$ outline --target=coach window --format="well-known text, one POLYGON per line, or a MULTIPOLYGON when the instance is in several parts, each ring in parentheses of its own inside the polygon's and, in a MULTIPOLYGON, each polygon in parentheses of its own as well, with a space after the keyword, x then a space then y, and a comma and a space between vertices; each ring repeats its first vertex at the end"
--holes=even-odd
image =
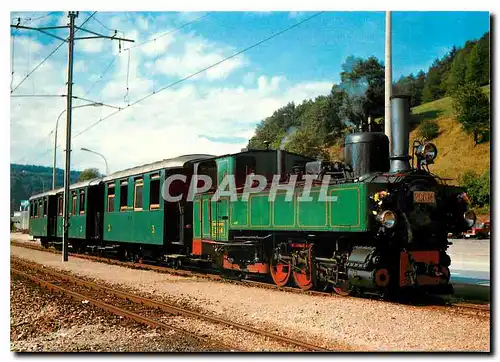
POLYGON ((136 179, 135 181, 134 196, 134 210, 137 211, 141 211, 143 206, 143 179, 136 179))
POLYGON ((107 203, 108 201, 107 208, 107 212, 114 212, 115 196, 115 186, 113 182, 112 184, 108 184, 108 192, 107 203))
POLYGON ((80 199, 79 212, 80 214, 84 214, 85 212, 85 191, 81 190, 83 191, 80 191, 80 199))
POLYGON ((63 214, 63 200, 62 196, 59 196, 58 199, 58 215, 62 216, 63 214))
POLYGON ((43 216, 47 216, 47 207, 48 203, 47 199, 44 199, 43 202, 43 216))
POLYGON ((150 209, 159 209, 160 205, 160 176, 159 174, 155 174, 150 176, 150 209))
POLYGON ((43 217, 43 210, 44 212, 43 207, 44 203, 43 200, 40 200, 39 205, 39 217, 43 217))
POLYGON ((32 202, 31 205, 30 209, 31 211, 31 216, 34 217, 35 217, 36 213, 36 202, 32 202))
POLYGON ((120 211, 123 211, 128 209, 128 182, 126 181, 122 181, 120 185, 120 211))
POLYGON ((72 210, 71 214, 74 215, 76 215, 77 199, 76 193, 74 192, 71 194, 73 195, 72 198, 72 210))

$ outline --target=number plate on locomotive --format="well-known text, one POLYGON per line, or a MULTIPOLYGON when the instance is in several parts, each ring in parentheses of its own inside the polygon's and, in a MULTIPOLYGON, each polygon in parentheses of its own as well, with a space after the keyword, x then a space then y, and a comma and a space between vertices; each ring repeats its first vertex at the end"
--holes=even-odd
POLYGON ((414 191, 413 194, 413 201, 416 203, 435 203, 435 193, 431 191, 414 191))

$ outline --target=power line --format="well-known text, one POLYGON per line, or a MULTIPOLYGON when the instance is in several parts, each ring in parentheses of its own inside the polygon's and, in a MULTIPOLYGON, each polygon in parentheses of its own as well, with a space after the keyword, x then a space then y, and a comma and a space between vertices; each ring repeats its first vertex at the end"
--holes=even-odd
MULTIPOLYGON (((289 31, 318 16, 324 13, 324 11, 320 11, 308 17, 303 20, 292 25, 278 32, 271 35, 266 38, 231 55, 215 63, 187 76, 165 86, 141 98, 130 104, 122 110, 127 109, 151 97, 152 96, 181 83, 200 74, 221 64, 237 56, 262 44, 284 33, 289 31)), ((107 116, 95 122, 88 127, 76 134, 73 138, 75 138, 94 127, 98 124, 110 118, 120 112, 122 109, 113 112, 107 116)))
POLYGON ((210 15, 211 15, 211 13, 207 13, 189 22, 183 24, 176 28, 172 30, 170 30, 156 37, 140 43, 135 44, 124 50, 130 50, 137 47, 144 45, 157 40, 171 33, 173 33, 179 30, 180 30, 188 25, 192 24, 210 15))
MULTIPOLYGON (((67 39, 63 41, 45 58, 30 72, 11 90, 11 94, 12 93, 33 73, 44 63, 64 44, 67 42, 67 39)), ((94 11, 80 26, 80 27, 84 25, 87 22, 95 15, 97 11, 94 11)), ((79 30, 77 29, 76 28, 75 33, 79 30)))
POLYGON ((59 95, 53 95, 35 94, 21 94, 19 95, 12 95, 9 97, 13 98, 20 97, 26 98, 39 97, 66 97, 66 95, 65 94, 59 95))
POLYGON ((115 55, 105 69, 94 83, 85 91, 84 96, 88 94, 100 80, 102 80, 107 71, 109 70, 116 60, 117 59, 117 55, 115 55))
POLYGON ((65 41, 63 41, 47 56, 31 71, 11 90, 11 94, 12 93, 30 76, 33 73, 44 63, 63 45, 67 42, 65 41))
MULTIPOLYGON (((93 19, 104 28, 109 31, 113 32, 116 29, 111 29, 105 25, 96 17, 93 18, 93 19)), ((123 33, 122 31, 121 33, 123 33)))

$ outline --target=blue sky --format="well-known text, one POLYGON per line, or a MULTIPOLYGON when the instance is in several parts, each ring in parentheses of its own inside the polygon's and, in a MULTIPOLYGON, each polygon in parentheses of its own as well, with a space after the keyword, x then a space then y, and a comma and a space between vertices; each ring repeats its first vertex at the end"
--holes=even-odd
MULTIPOLYGON (((252 134, 256 124, 282 105, 328 93, 333 83, 338 82, 341 65, 347 56, 384 58, 385 13, 381 12, 327 12, 199 76, 154 96, 114 116, 76 139, 75 144, 105 153, 111 160, 110 167, 116 169, 185 153, 203 152, 222 153, 238 151, 252 134), (146 147, 133 146, 149 142, 152 134, 159 139, 146 147), (141 124, 141 132, 136 131, 137 124, 141 124)), ((77 41, 75 48, 75 95, 119 106, 132 102, 176 80, 216 62, 313 14, 306 12, 224 12, 198 13, 98 12, 84 27, 110 35, 100 23, 139 43, 207 14, 181 30, 130 51, 130 63, 125 43, 120 54, 117 42, 95 40, 77 41), (99 80, 105 68, 114 59, 113 67, 99 80), (129 94, 125 93, 129 73, 129 94)), ((421 69, 426 70, 435 58, 443 56, 453 45, 460 46, 467 40, 481 37, 489 28, 489 14, 485 12, 393 12, 393 80, 421 69)), ((50 134, 57 116, 64 107, 64 99, 11 98, 11 162, 50 164, 51 154, 40 156, 18 137, 36 126, 40 148, 50 150, 50 134), (39 111, 42 107, 45 111, 42 117, 39 111)), ((60 42, 37 32, 14 31, 14 86, 60 42)), ((64 94, 67 50, 63 47, 18 88, 14 94, 64 94)), ((76 132, 115 111, 106 107, 88 107, 74 112, 76 132)), ((61 12, 25 24, 40 26, 59 25, 67 23, 67 16, 61 12)), ((96 161, 91 154, 75 153, 74 162, 76 168, 95 166, 96 161)), ((11 13, 11 19, 31 17, 35 19, 45 13, 11 13)), ((91 13, 81 11, 76 24, 81 24, 91 13)))

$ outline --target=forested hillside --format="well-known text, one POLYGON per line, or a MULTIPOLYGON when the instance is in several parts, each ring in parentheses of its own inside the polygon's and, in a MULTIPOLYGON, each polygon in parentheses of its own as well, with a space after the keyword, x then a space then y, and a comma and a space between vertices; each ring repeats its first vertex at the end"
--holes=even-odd
MULTIPOLYGON (((52 168, 48 167, 31 165, 11 164, 10 167, 10 179, 11 191, 10 208, 11 212, 19 210, 21 200, 27 200, 34 194, 39 193, 43 190, 47 191, 52 189, 52 168)), ((64 172, 60 169, 56 169, 56 188, 63 187, 64 172)), ((70 178, 72 182, 76 182, 80 175, 80 171, 71 171, 70 178)))

